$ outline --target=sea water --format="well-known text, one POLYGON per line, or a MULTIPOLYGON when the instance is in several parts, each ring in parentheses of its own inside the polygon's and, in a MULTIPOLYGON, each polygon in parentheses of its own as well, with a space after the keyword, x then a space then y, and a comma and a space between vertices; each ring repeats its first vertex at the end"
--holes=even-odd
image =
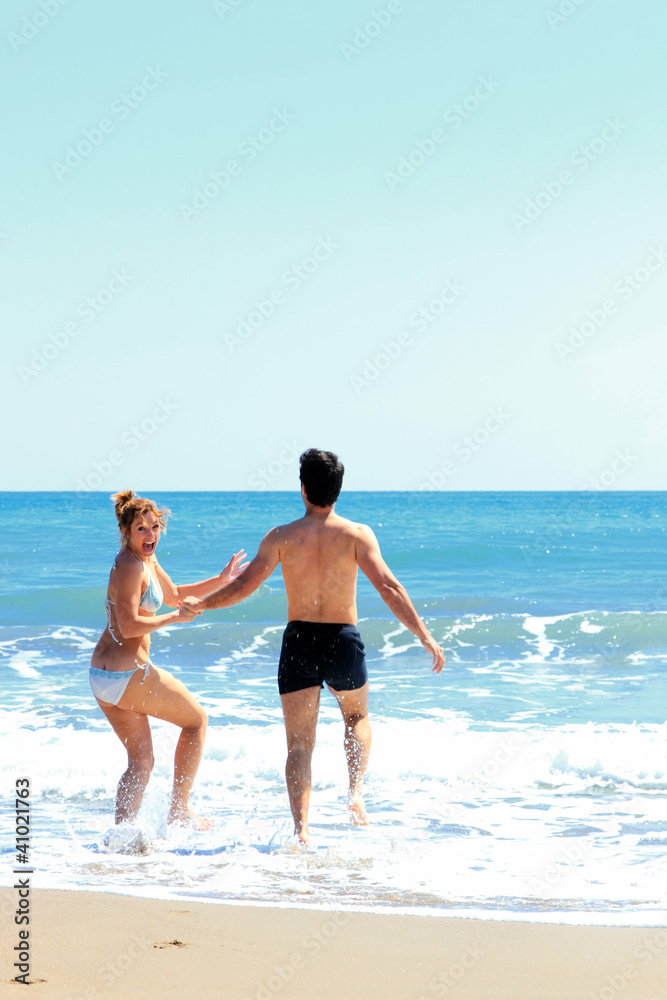
MULTIPOLYGON (((275 676, 287 604, 279 569, 247 602, 152 634, 151 658, 183 681, 210 714, 205 752, 193 795, 193 808, 215 820, 215 831, 199 833, 166 827, 176 728, 153 721, 156 764, 135 828, 117 835, 113 827, 114 795, 126 755, 91 694, 86 674, 91 652, 105 625, 104 597, 119 538, 108 494, 0 493, 0 674, 3 692, 0 737, 3 837, 0 846, 0 884, 12 885, 14 780, 31 780, 33 885, 104 890, 152 896, 480 914, 649 923, 664 918, 667 833, 667 569, 665 565, 665 493, 343 493, 336 510, 373 528, 386 558, 447 655, 441 676, 415 637, 397 622, 368 581, 359 575, 359 625, 368 658, 373 746, 364 791, 371 825, 357 829, 348 822, 342 723, 336 701, 322 691, 310 811, 312 849, 295 846, 284 779, 285 737, 275 676)), ((156 553, 165 570, 180 585, 216 574, 241 546, 252 555, 268 528, 302 516, 299 493, 161 493, 153 498, 173 511, 156 553)))

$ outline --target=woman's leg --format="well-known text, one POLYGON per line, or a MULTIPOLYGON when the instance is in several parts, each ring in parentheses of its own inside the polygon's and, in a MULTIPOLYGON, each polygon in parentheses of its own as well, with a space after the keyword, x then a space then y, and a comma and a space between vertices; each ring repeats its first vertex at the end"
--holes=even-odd
POLYGON ((128 765, 118 784, 115 811, 115 822, 132 821, 136 818, 154 763, 151 733, 147 717, 141 714, 121 709, 111 704, 97 699, 101 708, 128 753, 128 765))
POLYGON ((117 707, 132 714, 154 717, 168 721, 181 728, 174 759, 174 780, 172 798, 168 821, 198 825, 202 830, 213 824, 195 815, 189 808, 189 796, 202 755, 208 716, 182 682, 167 672, 151 664, 149 674, 142 684, 144 676, 142 671, 135 671, 117 707))

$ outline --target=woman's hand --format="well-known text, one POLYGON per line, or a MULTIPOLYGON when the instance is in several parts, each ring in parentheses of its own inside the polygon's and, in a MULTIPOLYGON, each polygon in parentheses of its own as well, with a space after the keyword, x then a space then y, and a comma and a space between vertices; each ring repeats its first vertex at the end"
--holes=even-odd
POLYGON ((195 616, 202 614, 201 610, 197 610, 200 601, 193 597, 185 597, 183 600, 177 603, 177 612, 179 620, 186 622, 189 622, 193 620, 195 616))
POLYGON ((228 585, 236 579, 245 569, 249 565, 248 561, 242 561, 247 557, 244 549, 234 554, 228 563, 220 574, 221 586, 223 587, 228 585))

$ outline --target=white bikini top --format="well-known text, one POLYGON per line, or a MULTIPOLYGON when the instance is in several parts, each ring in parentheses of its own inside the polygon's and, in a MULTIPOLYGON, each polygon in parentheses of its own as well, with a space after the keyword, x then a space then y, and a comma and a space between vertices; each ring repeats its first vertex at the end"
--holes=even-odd
MULTIPOLYGON (((142 595, 139 604, 140 608, 154 614, 158 611, 163 602, 163 593, 160 584, 155 581, 148 567, 146 567, 149 577, 149 585, 142 595)), ((121 641, 115 634, 111 619, 110 605, 115 607, 115 603, 108 596, 105 600, 105 607, 108 623, 108 628, 112 637, 117 644, 122 645, 121 641)), ((143 564, 143 561, 130 549, 129 551, 143 564)), ((114 568, 116 565, 117 556, 114 562, 114 568)))

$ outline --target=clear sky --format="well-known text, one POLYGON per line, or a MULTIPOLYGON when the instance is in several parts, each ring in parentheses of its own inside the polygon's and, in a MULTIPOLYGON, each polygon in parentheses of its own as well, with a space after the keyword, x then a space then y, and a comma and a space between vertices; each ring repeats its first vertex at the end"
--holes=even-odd
POLYGON ((339 0, 336 4, 261 0, 178 3, 7 0, 0 16, 3 57, 3 205, 0 227, 3 291, 3 455, 0 489, 200 490, 289 489, 297 484, 298 452, 313 445, 340 453, 350 489, 494 489, 667 489, 664 449, 667 435, 665 308, 667 273, 664 68, 665 6, 657 0, 489 0, 455 4, 439 0, 339 0))

